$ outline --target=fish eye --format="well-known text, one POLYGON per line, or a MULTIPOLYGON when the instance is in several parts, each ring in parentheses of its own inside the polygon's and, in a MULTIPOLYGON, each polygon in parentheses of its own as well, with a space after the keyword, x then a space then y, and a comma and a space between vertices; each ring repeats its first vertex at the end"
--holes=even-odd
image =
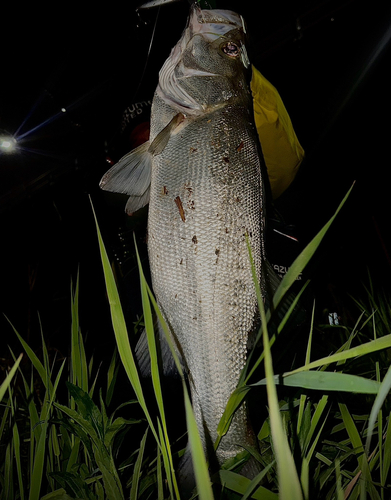
POLYGON ((235 43, 231 41, 228 41, 222 45, 222 51, 227 55, 231 57, 236 57, 239 55, 240 51, 239 46, 235 43))

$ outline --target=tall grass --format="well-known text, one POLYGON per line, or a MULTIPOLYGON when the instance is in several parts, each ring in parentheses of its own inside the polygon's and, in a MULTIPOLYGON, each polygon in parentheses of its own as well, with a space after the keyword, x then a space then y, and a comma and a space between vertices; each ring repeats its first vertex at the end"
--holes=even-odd
MULTIPOLYGON (((71 287, 70 357, 61 362, 50 359, 42 331, 42 355, 40 359, 14 328, 31 366, 21 368, 21 356, 14 356, 15 364, 0 387, 1 415, 0 500, 137 499, 181 499, 175 470, 183 448, 170 433, 168 422, 178 414, 166 405, 153 328, 153 314, 158 315, 170 343, 170 336, 144 274, 138 257, 143 314, 151 360, 152 400, 139 376, 110 262, 96 221, 98 240, 118 355, 114 353, 108 368, 104 387, 92 356, 89 360, 79 322, 79 282, 71 287), (118 407, 112 410, 113 396, 120 391, 123 397, 118 407), (125 372, 128 388, 117 379, 120 368, 125 372), (43 396, 39 397, 35 388, 38 383, 43 387, 43 396)), ((258 429, 258 449, 246 450, 235 459, 225 463, 217 475, 210 476, 194 417, 184 375, 174 349, 173 354, 181 378, 188 436, 194 464, 198 498, 204 499, 326 499, 390 499, 391 427, 389 350, 391 346, 389 303, 385 296, 377 297, 374 287, 368 286, 368 303, 357 302, 359 319, 353 327, 329 327, 344 339, 336 351, 320 357, 314 355, 313 342, 318 327, 315 323, 316 303, 309 321, 307 346, 303 346, 304 363, 294 369, 275 374, 272 354, 276 336, 284 336, 284 325, 293 308, 279 324, 276 334, 269 336, 268 321, 270 314, 264 310, 259 288, 255 281, 262 321, 259 337, 263 346, 260 353, 254 350, 219 425, 217 447, 227 431, 234 412, 249 393, 267 408, 267 415, 254 424, 258 429), (239 467, 251 456, 259 461, 262 471, 251 480, 239 475, 239 467), (259 379, 261 365, 265 376, 259 379)), ((344 202, 345 198, 332 218, 296 260, 274 297, 274 309, 278 306, 294 281, 316 250, 344 202)))

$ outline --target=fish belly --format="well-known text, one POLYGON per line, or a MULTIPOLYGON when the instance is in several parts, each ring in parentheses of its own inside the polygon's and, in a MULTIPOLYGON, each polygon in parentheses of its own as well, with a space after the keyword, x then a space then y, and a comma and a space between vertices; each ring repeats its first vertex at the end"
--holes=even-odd
MULTIPOLYGON (((217 436, 216 429, 230 395, 236 388, 241 371, 246 361, 247 341, 257 315, 257 304, 246 240, 246 234, 250 242, 259 280, 263 251, 263 199, 259 157, 246 109, 223 108, 200 118, 192 120, 171 137, 164 151, 153 159, 148 228, 148 246, 153 288, 158 302, 184 358, 189 374, 193 405, 199 430, 204 443, 210 439, 214 442, 217 436)), ((222 440, 217 453, 220 462, 238 453, 242 444, 249 444, 249 431, 245 408, 241 408, 235 415, 230 430, 222 440)), ((155 118, 150 130, 160 126, 155 118)))

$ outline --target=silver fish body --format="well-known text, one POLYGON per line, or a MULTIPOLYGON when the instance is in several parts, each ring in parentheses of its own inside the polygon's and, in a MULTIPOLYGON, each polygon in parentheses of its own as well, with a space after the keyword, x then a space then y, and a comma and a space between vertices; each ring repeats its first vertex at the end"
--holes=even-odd
MULTIPOLYGON (((205 447, 217 439, 217 427, 230 396, 236 387, 246 361, 248 337, 253 330, 258 317, 257 300, 252 276, 246 239, 250 242, 258 278, 263 290, 264 278, 261 270, 264 257, 264 193, 261 158, 258 141, 253 122, 252 99, 247 80, 248 60, 245 48, 245 35, 240 17, 231 11, 203 10, 193 7, 186 30, 161 69, 151 111, 151 133, 149 142, 127 155, 103 177, 101 185, 104 189, 129 193, 128 212, 136 210, 149 199, 148 232, 148 248, 153 290, 189 373, 192 401, 199 430, 205 447), (150 176, 150 187, 144 177, 150 176)), ((253 444, 254 438, 247 420, 246 407, 241 407, 235 414, 230 428, 217 449, 217 458, 220 463, 242 451, 244 446, 253 444)))

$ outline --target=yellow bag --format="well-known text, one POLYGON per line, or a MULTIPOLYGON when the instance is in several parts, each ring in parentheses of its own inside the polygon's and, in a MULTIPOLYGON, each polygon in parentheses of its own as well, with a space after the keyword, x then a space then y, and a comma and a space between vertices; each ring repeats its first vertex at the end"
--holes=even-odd
POLYGON ((298 140, 288 113, 276 88, 253 66, 253 72, 251 86, 253 96, 255 124, 262 147, 263 154, 268 172, 272 193, 274 199, 278 198, 288 187, 296 176, 299 167, 304 157, 304 151, 298 140))

